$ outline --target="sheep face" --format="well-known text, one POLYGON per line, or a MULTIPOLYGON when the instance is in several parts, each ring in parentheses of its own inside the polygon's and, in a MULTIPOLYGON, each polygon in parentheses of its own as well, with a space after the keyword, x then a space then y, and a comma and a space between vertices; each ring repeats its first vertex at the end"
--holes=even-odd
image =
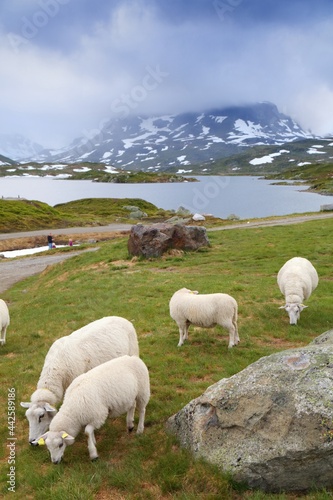
POLYGON ((53 407, 47 403, 42 403, 38 404, 29 402, 21 402, 21 407, 28 408, 25 414, 27 419, 29 423, 29 442, 30 444, 37 439, 37 437, 46 432, 49 428, 50 423, 53 418, 58 411, 53 407))
POLYGON ((61 462, 66 446, 74 444, 75 438, 69 435, 64 431, 48 431, 37 439, 32 442, 33 445, 46 445, 50 453, 52 463, 57 464, 61 462))
POLYGON ((292 303, 288 303, 284 306, 281 306, 280 309, 285 309, 287 312, 289 316, 291 325, 296 325, 299 318, 300 318, 300 314, 303 309, 308 307, 302 304, 292 303))

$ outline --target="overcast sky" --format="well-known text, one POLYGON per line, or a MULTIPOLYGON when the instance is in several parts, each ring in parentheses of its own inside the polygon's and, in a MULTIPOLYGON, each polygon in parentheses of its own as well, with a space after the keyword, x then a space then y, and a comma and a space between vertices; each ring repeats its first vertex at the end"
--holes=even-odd
POLYGON ((46 147, 63 147, 79 136, 92 136, 108 119, 133 113, 168 114, 262 101, 270 101, 276 104, 280 111, 291 116, 304 128, 318 134, 333 134, 333 0, 0 0, 0 133, 20 133, 46 147))

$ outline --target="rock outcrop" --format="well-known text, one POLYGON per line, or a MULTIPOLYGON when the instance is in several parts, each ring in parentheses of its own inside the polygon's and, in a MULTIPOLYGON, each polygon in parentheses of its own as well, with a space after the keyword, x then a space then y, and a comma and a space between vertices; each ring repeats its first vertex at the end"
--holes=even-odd
POLYGON ((236 481, 245 482, 249 488, 261 489, 266 492, 299 491, 333 487, 333 330, 329 330, 305 347, 283 351, 260 359, 232 377, 221 380, 208 388, 204 394, 192 401, 167 421, 167 430, 177 435, 182 445, 191 450, 194 455, 216 465, 222 470, 230 473, 236 481))
POLYGON ((162 254, 170 249, 174 249, 190 251, 196 250, 201 247, 210 245, 206 232, 206 228, 197 226, 186 226, 179 224, 156 223, 158 224, 146 225, 138 224, 132 227, 128 242, 128 250, 131 256, 143 256, 147 258, 154 257, 160 257, 162 254))

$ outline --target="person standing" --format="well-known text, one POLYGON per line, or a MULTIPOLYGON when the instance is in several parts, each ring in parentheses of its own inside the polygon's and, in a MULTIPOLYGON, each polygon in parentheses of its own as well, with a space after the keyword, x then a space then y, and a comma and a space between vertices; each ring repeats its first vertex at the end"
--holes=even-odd
POLYGON ((52 249, 53 245, 53 240, 51 232, 47 237, 47 240, 49 249, 52 249))

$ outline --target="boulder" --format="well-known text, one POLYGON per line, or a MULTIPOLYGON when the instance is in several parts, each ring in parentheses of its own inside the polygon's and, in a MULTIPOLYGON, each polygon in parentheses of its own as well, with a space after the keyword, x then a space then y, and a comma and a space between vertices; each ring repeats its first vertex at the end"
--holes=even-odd
POLYGON ((128 250, 130 255, 137 256, 143 256, 147 258, 154 257, 158 257, 170 249, 174 249, 191 251, 196 250, 201 247, 210 245, 205 228, 196 226, 186 226, 179 224, 156 223, 158 224, 146 225, 139 224, 132 226, 128 242, 128 250))
POLYGON ((321 205, 320 207, 320 211, 333 211, 333 204, 328 204, 324 205, 321 205))
POLYGON ((193 215, 192 219, 195 221, 204 221, 206 220, 204 216, 200 214, 197 213, 193 215))
POLYGON ((292 492, 333 487, 333 398, 332 394, 333 380, 333 330, 329 330, 305 347, 283 351, 260 359, 232 377, 223 379, 208 388, 203 395, 193 400, 167 421, 167 430, 178 437, 182 445, 190 450, 194 455, 218 466, 222 471, 230 473, 234 480, 244 483, 250 488, 260 489, 266 492, 292 492))

